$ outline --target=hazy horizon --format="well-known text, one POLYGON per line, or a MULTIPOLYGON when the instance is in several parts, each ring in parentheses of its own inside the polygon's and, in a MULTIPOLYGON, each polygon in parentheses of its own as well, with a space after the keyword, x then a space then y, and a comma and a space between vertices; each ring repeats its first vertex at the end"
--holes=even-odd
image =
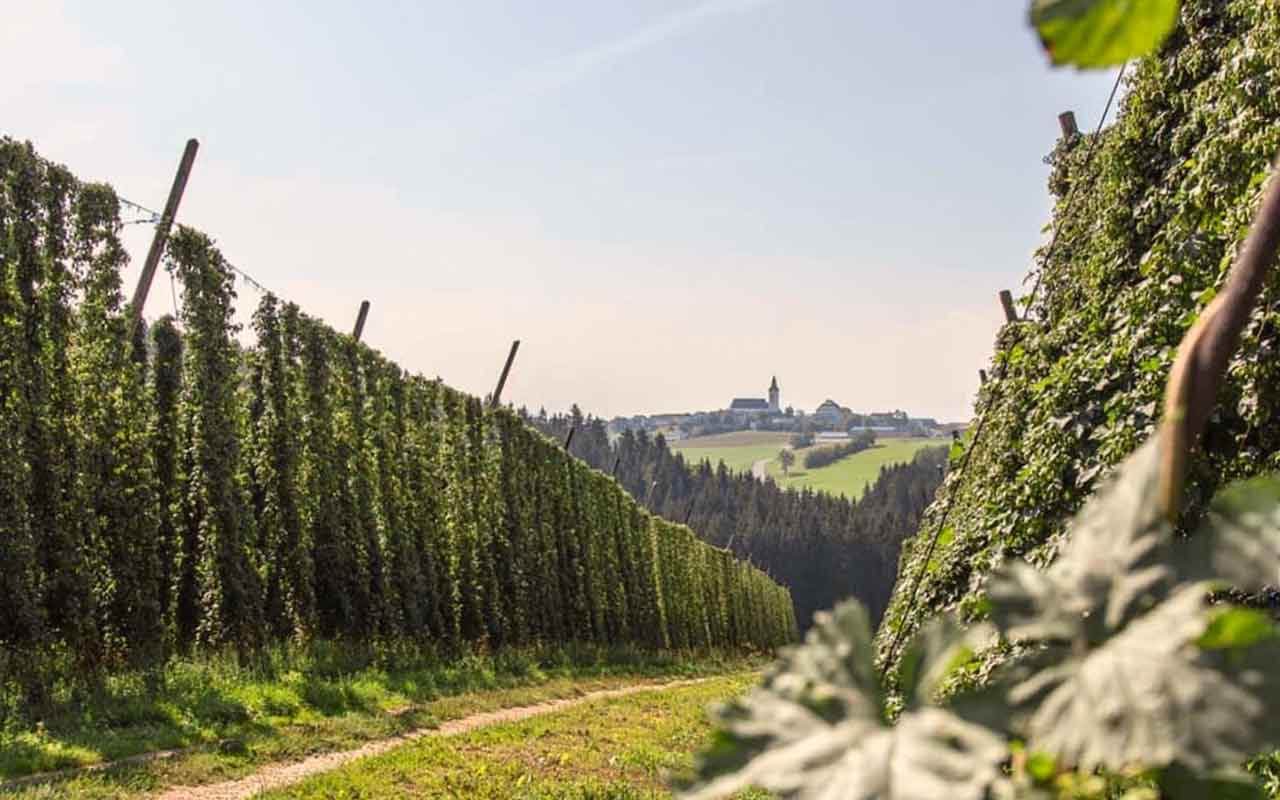
MULTIPOLYGON (((406 366, 478 395, 491 391, 512 338, 523 341, 504 400, 559 412, 573 404, 600 416, 723 409, 733 397, 763 397, 770 376, 778 375, 784 404, 810 410, 829 397, 858 411, 900 408, 944 421, 965 420, 1001 317, 996 291, 1019 288, 1050 211, 1042 159, 1058 137, 1057 112, 1074 108, 1083 129, 1095 125, 1114 75, 1050 71, 1017 6, 992 1, 927 9, 814 0, 653 1, 642 4, 567 2, 552 6, 510 2, 349 7, 337 3, 132 5, 50 2, 15 6, 0 33, 0 65, 12 79, 0 87, 1 133, 32 141, 43 155, 154 209, 162 206, 184 141, 195 136, 202 146, 178 220, 210 233, 231 261, 310 313, 348 330, 362 298, 373 302, 364 340, 406 366)), ((172 289, 162 273, 147 302, 151 318, 172 310, 172 289)), ((150 229, 131 224, 126 237, 137 262, 144 255, 150 229)), ((240 316, 247 320, 258 294, 241 286, 240 316)))

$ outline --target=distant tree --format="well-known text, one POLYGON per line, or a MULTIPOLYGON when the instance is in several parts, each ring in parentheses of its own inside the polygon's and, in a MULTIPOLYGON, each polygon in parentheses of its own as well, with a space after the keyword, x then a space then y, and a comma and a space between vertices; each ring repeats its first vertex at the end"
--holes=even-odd
POLYGON ((827 466, 846 457, 870 448, 875 444, 875 438, 873 433, 869 431, 862 431, 852 435, 848 441, 834 447, 814 448, 805 453, 804 466, 809 469, 815 469, 827 466))
POLYGON ((790 442, 792 448, 797 449, 802 449, 812 446, 814 442, 814 434, 810 431, 803 430, 792 435, 790 442))
POLYGON ((788 448, 783 448, 779 454, 779 460, 783 468, 784 475, 789 476, 789 471, 795 460, 794 452, 788 448))

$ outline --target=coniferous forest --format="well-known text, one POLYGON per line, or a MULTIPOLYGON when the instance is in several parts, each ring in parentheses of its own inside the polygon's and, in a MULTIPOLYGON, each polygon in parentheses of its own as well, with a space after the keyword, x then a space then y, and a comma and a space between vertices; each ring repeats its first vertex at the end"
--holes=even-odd
POLYGON ((678 523, 686 521, 701 538, 759 566, 790 589, 801 628, 809 627, 813 613, 851 596, 863 602, 874 620, 879 619, 893 590, 902 540, 913 535, 943 478, 947 460, 945 447, 923 449, 911 463, 888 466, 857 502, 810 490, 783 490, 772 481, 762 481, 746 473, 733 473, 722 464, 688 463, 668 447, 662 436, 628 431, 611 443, 603 419, 585 415, 575 405, 568 414, 522 413, 536 427, 563 443, 573 429, 569 451, 603 472, 616 471, 617 481, 651 512, 678 523))

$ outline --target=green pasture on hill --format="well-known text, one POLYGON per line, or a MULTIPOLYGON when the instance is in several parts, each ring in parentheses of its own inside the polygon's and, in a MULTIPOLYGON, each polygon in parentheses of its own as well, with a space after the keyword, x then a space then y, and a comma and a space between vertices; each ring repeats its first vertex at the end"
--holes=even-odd
POLYGON ((781 465, 776 458, 768 464, 768 474, 784 488, 809 488, 855 499, 861 497, 867 485, 876 481, 882 467, 894 464, 910 462, 919 450, 932 446, 947 446, 948 440, 944 438, 881 439, 871 449, 854 454, 823 468, 807 470, 803 467, 804 450, 796 451, 796 461, 788 477, 784 477, 781 465))
POLYGON ((723 461, 731 471, 749 472, 756 461, 775 457, 790 439, 790 434, 777 432, 740 431, 731 433, 700 437, 671 443, 671 450, 682 455, 688 464, 695 465, 706 459, 713 464, 723 461))
MULTIPOLYGON (((869 483, 874 483, 882 466, 909 462, 920 449, 930 446, 948 446, 948 438, 883 438, 871 449, 848 457, 824 468, 807 470, 803 466, 803 458, 808 449, 795 450, 796 460, 789 477, 785 477, 777 456, 790 440, 791 434, 778 432, 741 431, 672 442, 670 447, 692 465, 708 459, 713 465, 723 461, 731 471, 748 472, 757 461, 768 459, 767 474, 785 488, 809 488, 856 499, 860 497, 869 483)), ((813 446, 819 448, 833 446, 828 441, 813 446)))

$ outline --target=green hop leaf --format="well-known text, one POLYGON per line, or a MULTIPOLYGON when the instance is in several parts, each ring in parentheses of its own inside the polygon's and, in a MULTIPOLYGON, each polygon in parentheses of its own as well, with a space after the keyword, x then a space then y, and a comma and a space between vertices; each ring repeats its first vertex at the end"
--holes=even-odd
POLYGON ((1233 680, 1197 646, 1208 629, 1207 584, 1191 584, 1099 646, 1087 648, 1050 645, 1038 659, 1025 665, 1008 693, 1013 706, 1026 711, 1016 726, 1027 731, 1031 746, 1086 771, 1099 767, 1120 770, 1137 763, 1160 765, 1179 763, 1200 771, 1240 762, 1253 753, 1260 731, 1267 726, 1268 706, 1241 682, 1233 680))
POLYGON ((1119 65, 1130 59, 1152 53, 1175 28, 1179 13, 1180 0, 1033 0, 1030 10, 1030 19, 1054 65, 1071 65, 1083 68, 1098 68, 1119 65))
POLYGON ((1248 647, 1276 635, 1275 625, 1267 615, 1257 610, 1237 607, 1225 609, 1213 617, 1205 631, 1197 641, 1198 646, 1205 650, 1218 650, 1248 647))
MULTIPOLYGON (((716 712, 721 731, 699 764, 700 784, 685 797, 695 800, 723 797, 751 785, 768 789, 787 799, 858 798, 865 800, 922 800, 944 796, 958 800, 980 800, 1007 783, 1001 767, 1009 752, 1005 740, 990 730, 936 706, 912 707, 893 725, 886 724, 883 694, 872 663, 871 632, 866 614, 860 605, 849 601, 828 614, 819 615, 803 646, 788 651, 763 686, 716 712)), ((963 638, 951 635, 952 627, 943 622, 931 628, 911 650, 911 682, 918 688, 932 682, 963 647, 963 638)))
POLYGON ((1221 491, 1212 500, 1208 517, 1198 530, 1177 551, 1177 566, 1180 577, 1193 580, 1222 580, 1239 588, 1252 590, 1280 582, 1280 477, 1264 476, 1230 485, 1221 491))

